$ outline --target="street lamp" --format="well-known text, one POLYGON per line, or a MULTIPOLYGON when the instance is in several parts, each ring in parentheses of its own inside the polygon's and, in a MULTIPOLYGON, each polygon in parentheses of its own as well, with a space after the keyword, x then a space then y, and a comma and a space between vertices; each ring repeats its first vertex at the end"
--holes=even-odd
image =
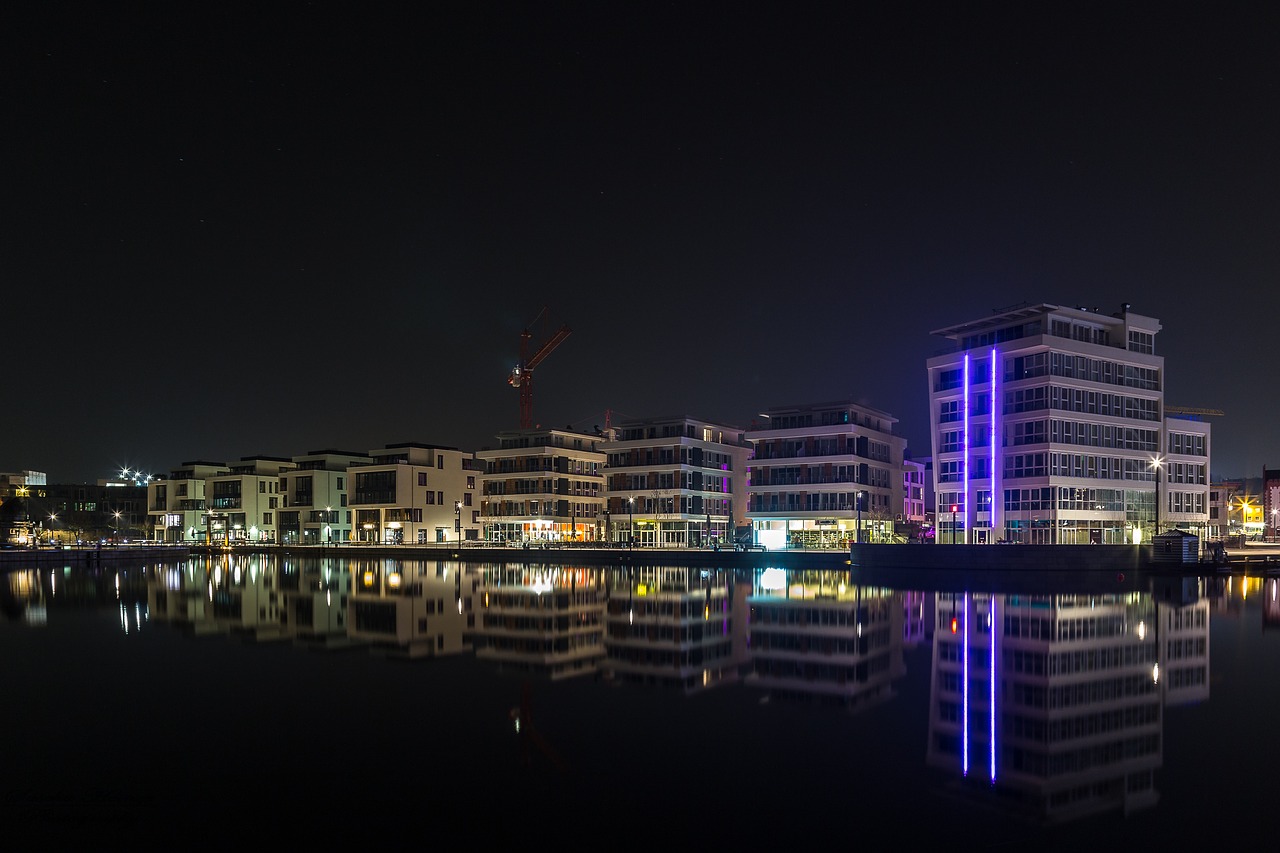
POLYGON ((117 510, 113 512, 114 519, 116 523, 116 534, 115 536, 117 546, 120 541, 120 527, 122 512, 117 510))
POLYGON ((456 500, 454 505, 455 513, 455 536, 459 543, 461 542, 461 536, 460 515, 462 504, 461 500, 456 500))
POLYGON ((862 502, 865 493, 862 491, 857 491, 855 497, 857 515, 857 525, 855 533, 855 541, 860 544, 862 536, 862 520, 861 522, 862 502))
POLYGON ((325 533, 326 543, 331 543, 332 539, 331 525, 332 523, 331 506, 326 506, 325 515, 325 533))
POLYGON ((1160 480, 1161 468, 1165 461, 1163 457, 1158 455, 1151 458, 1150 465, 1155 471, 1155 535, 1160 535, 1160 506, 1161 502, 1160 489, 1160 480))
POLYGON ((629 510, 629 538, 628 547, 633 547, 635 541, 633 515, 634 505, 634 496, 628 498, 629 510))

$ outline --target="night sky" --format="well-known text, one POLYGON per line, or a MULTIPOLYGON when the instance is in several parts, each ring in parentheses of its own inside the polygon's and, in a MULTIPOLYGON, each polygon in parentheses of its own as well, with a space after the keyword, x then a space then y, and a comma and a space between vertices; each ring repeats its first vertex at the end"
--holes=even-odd
POLYGON ((407 441, 480 449, 519 424, 519 392, 506 383, 527 327, 537 343, 563 324, 573 332, 535 371, 533 419, 544 426, 587 428, 632 417, 688 414, 746 427, 766 407, 851 398, 894 414, 915 456, 930 454, 925 360, 946 344, 930 331, 1024 301, 1135 311, 1161 320, 1169 405, 1214 409, 1213 477, 1257 476, 1280 460, 1272 434, 1272 332, 1278 313, 1280 186, 1280 11, 1261 3, 950 4, 654 3, 190 4, 186 3, 35 3, 4 15, 10 48, 4 81, 3 300, 6 364, 0 471, 43 470, 52 482, 95 481, 126 465, 164 474, 184 461, 294 455, 324 448, 364 451, 407 441))

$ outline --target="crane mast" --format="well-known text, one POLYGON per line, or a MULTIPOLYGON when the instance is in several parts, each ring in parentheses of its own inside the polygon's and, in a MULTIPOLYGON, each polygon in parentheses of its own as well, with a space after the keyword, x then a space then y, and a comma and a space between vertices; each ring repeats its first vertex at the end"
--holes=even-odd
MULTIPOLYGON (((530 354, 530 343, 534 337, 533 326, 537 323, 538 317, 537 319, 521 332, 520 351, 520 359, 508 378, 508 383, 520 391, 520 429, 527 429, 533 427, 532 400, 533 371, 572 331, 567 325, 563 325, 539 344, 534 352, 530 354)), ((538 314, 540 319, 545 312, 545 308, 538 314)))

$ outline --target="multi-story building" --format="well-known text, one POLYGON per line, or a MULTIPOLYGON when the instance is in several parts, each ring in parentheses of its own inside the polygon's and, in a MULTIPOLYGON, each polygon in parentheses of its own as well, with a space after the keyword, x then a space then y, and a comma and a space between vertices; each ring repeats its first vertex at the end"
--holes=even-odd
POLYGON ((605 447, 607 455, 605 525, 608 541, 634 541, 640 545, 670 548, 695 547, 729 542, 736 524, 746 516, 746 472, 750 449, 740 428, 684 416, 621 421, 613 430, 605 447))
POLYGON ((1240 523, 1241 514, 1239 508, 1246 501, 1245 481, 1241 479, 1228 479, 1211 483, 1209 491, 1209 515, 1207 533, 1208 539, 1218 539, 1241 532, 1240 523))
POLYGON ((1209 423, 1196 416, 1165 416, 1163 423, 1162 445, 1165 451, 1162 460, 1157 466, 1158 512, 1156 522, 1156 534, 1170 528, 1196 534, 1202 542, 1207 539, 1210 499, 1209 449, 1211 442, 1211 428, 1209 423))
POLYGON ((212 514, 206 511, 206 481, 213 477, 229 473, 229 468, 221 462, 189 461, 170 472, 168 476, 155 478, 148 485, 147 512, 153 540, 157 542, 187 544, 212 541, 214 537, 212 514))
POLYGON ((927 468, 925 461, 906 457, 903 462, 903 487, 901 517, 904 522, 923 524, 926 520, 927 497, 931 492, 932 481, 926 479, 926 475, 932 472, 927 468))
POLYGON ((1131 312, 1127 303, 1115 314, 1043 303, 1017 306, 933 332, 954 342, 952 351, 927 360, 939 543, 989 543, 1008 541, 1048 544, 1121 543, 1148 540, 1161 527, 1170 525, 1198 533, 1208 522, 1209 424, 1179 417, 1164 422, 1164 358, 1155 352, 1159 321, 1131 312))
POLYGON ((1277 541, 1277 523, 1280 512, 1280 470, 1267 469, 1264 465, 1262 483, 1262 509, 1263 521, 1266 526, 1266 537, 1273 542, 1277 541))
POLYGON ((747 431, 744 438, 754 446, 749 476, 747 517, 753 527, 756 541, 770 548, 799 547, 846 549, 854 541, 889 541, 896 538, 894 523, 901 514, 906 439, 892 432, 898 419, 882 411, 850 401, 772 408, 761 413, 762 424, 747 431))
POLYGON ((482 467, 481 479, 482 493, 480 515, 485 525, 485 540, 534 543, 597 541, 604 539, 604 490, 605 440, 602 436, 561 429, 535 428, 499 433, 499 448, 477 451, 475 457, 482 467))
POLYGON ((356 541, 390 544, 417 544, 455 542, 474 537, 473 515, 469 510, 475 503, 473 496, 476 485, 472 454, 454 447, 408 442, 389 445, 369 453, 370 461, 348 468, 349 504, 354 511, 352 535, 356 541))
POLYGON ((42 530, 37 527, 38 519, 42 518, 45 511, 40 502, 47 499, 47 480, 44 472, 24 471, 12 473, 0 473, 0 544, 27 546, 35 544, 41 537, 42 530))
POLYGON ((227 543, 270 543, 279 541, 277 535, 278 514, 281 504, 282 475, 297 466, 291 459, 265 456, 251 456, 231 465, 228 470, 208 477, 206 484, 207 511, 213 539, 227 543))
POLYGON ((353 516, 348 504, 348 470, 370 461, 367 453, 329 449, 312 451, 292 458, 296 467, 281 474, 282 507, 279 512, 280 543, 285 544, 333 544, 350 542, 353 537, 353 516))

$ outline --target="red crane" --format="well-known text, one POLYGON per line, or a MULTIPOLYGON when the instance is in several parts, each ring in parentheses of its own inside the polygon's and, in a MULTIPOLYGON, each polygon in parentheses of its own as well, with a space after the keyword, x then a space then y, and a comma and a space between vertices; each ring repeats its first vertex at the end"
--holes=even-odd
POLYGON ((521 332, 520 360, 509 376, 508 383, 520 390, 520 428, 525 429, 533 427, 532 404, 532 390, 533 370, 571 333, 571 329, 565 324, 543 341, 532 355, 528 354, 530 342, 534 335, 532 328, 546 312, 545 307, 531 325, 521 332))

